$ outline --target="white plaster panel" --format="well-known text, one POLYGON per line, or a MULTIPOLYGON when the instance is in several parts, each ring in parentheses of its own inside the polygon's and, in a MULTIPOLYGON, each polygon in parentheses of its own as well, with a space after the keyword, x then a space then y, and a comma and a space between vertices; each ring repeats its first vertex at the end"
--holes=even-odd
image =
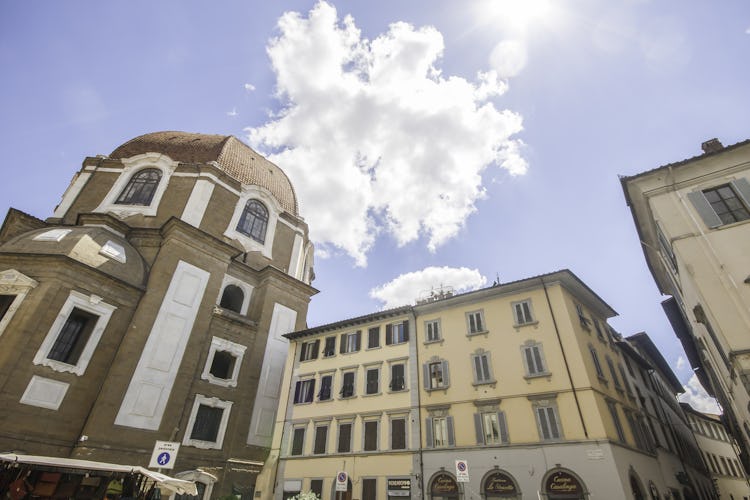
POLYGON ((291 256, 288 274, 298 279, 301 279, 301 268, 304 261, 302 256, 303 248, 303 239, 300 234, 295 234, 293 248, 291 252, 291 256))
POLYGON ((275 415, 275 411, 265 408, 260 410, 260 416, 258 420, 258 424, 256 430, 256 434, 261 437, 265 437, 270 439, 272 435, 275 415))
POLYGON ((283 371, 285 355, 283 353, 276 351, 271 351, 269 358, 270 363, 265 363, 264 369, 268 371, 262 374, 262 379, 268 380, 264 387, 264 396, 275 398, 279 397, 283 371))
POLYGON ((266 386, 279 383, 283 376, 283 369, 288 347, 288 340, 281 335, 294 331, 296 323, 297 313, 296 311, 283 305, 275 303, 268 335, 268 340, 264 352, 263 364, 259 384, 259 388, 256 394, 248 437, 248 444, 268 447, 271 443, 271 435, 262 435, 258 432, 261 427, 262 411, 266 410, 275 412, 278 405, 279 395, 278 387, 273 391, 275 395, 268 395, 266 386))
POLYGON ((214 183, 204 179, 198 179, 195 184, 181 217, 182 220, 196 227, 199 227, 208 205, 214 188, 214 183))
POLYGON ((25 391, 20 400, 21 403, 25 404, 54 410, 58 410, 62 402, 69 387, 68 383, 58 381, 34 375, 31 379, 25 391))
POLYGON ((119 425, 154 430, 158 429, 176 378, 177 373, 209 278, 209 272, 180 260, 174 273, 168 289, 165 295, 115 421, 119 425), (139 401, 141 394, 146 394, 150 391, 157 392, 155 388, 161 388, 154 404, 154 410, 150 416, 141 414, 146 412, 139 401), (146 385, 154 388, 144 389, 146 385))
POLYGON ((143 416, 149 417, 153 417, 156 411, 157 403, 161 398, 161 394, 163 391, 163 387, 149 384, 144 382, 139 388, 137 397, 133 406, 133 413, 143 416))
POLYGON ((170 372, 177 353, 180 348, 181 332, 185 331, 186 323, 186 319, 171 313, 167 313, 162 329, 162 333, 156 341, 156 347, 151 351, 151 355, 148 367, 163 372, 170 372))

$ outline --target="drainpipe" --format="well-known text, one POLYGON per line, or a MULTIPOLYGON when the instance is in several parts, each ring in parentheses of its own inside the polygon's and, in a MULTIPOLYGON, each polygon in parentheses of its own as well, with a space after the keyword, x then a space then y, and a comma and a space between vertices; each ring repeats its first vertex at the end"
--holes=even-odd
POLYGON ((543 278, 539 278, 543 287, 547 303, 551 316, 556 335, 566 369, 567 374, 571 387, 584 434, 585 438, 588 439, 589 437, 580 404, 575 386, 573 380, 566 354, 564 349, 563 344, 558 326, 549 296, 546 284, 543 278))
POLYGON ((422 435, 422 420, 421 411, 422 407, 421 400, 421 384, 424 382, 420 380, 421 366, 419 360, 419 351, 418 344, 416 312, 414 308, 411 308, 411 313, 410 318, 413 319, 414 325, 414 333, 412 337, 414 342, 416 370, 417 374, 415 388, 417 396, 417 424, 419 431, 419 439, 418 443, 419 455, 419 476, 418 487, 420 488, 422 500, 425 500, 424 481, 424 465, 423 458, 422 435))

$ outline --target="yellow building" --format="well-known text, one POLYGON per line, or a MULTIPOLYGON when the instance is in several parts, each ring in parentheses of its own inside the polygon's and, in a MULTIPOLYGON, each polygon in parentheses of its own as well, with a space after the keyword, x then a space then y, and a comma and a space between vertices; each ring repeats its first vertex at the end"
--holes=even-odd
POLYGON ((704 154, 621 179, 626 199, 632 213, 648 266, 661 292, 673 296, 662 304, 704 388, 720 402, 729 429, 744 449, 743 462, 748 467, 747 451, 750 447, 750 313, 750 278, 747 263, 750 245, 750 140, 726 147, 714 139, 703 144, 704 154))
MULTIPOLYGON (((664 474, 626 363, 626 357, 651 369, 651 364, 632 346, 625 354, 622 340, 605 322, 617 313, 570 271, 565 270, 458 295, 440 294, 420 303, 288 334, 291 344, 283 386, 289 400, 279 413, 272 457, 280 457, 273 472, 267 471, 262 498, 285 499, 300 491, 314 490, 324 499, 336 498, 336 482, 346 490, 341 497, 365 500, 391 498, 465 499, 476 498, 618 499, 643 498, 641 484, 666 498, 710 498, 683 486, 675 475, 664 474)), ((710 485, 710 480, 696 468, 682 470, 690 484, 710 485)))

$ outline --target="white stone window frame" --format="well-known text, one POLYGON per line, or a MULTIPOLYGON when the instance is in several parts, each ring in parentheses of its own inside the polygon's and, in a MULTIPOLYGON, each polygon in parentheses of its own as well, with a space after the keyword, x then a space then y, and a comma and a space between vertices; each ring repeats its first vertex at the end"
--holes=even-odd
POLYGON ((89 363, 113 312, 118 308, 114 306, 103 302, 101 298, 93 294, 88 296, 72 289, 68 298, 62 307, 36 354, 33 360, 34 364, 48 367, 55 371, 73 373, 79 376, 83 375, 89 363), (51 359, 47 357, 74 307, 98 316, 95 324, 76 364, 74 365, 51 359))
POLYGON ((202 449, 222 449, 223 443, 233 402, 221 400, 215 397, 208 397, 201 394, 196 394, 195 398, 186 429, 182 444, 186 446, 190 446, 202 449), (221 419, 215 442, 199 440, 190 438, 195 422, 200 405, 208 406, 214 408, 220 408, 223 410, 221 419))
POLYGON ((7 327, 15 313, 18 309, 30 290, 37 286, 38 282, 33 279, 14 269, 8 269, 0 273, 0 294, 5 295, 16 295, 4 315, 0 321, 0 337, 7 327))
POLYGON ((513 327, 519 327, 533 325, 538 324, 538 320, 537 320, 535 315, 531 298, 521 300, 512 302, 511 304, 514 321, 513 327), (528 321, 520 321, 525 318, 520 317, 517 307, 520 306, 523 311, 523 304, 526 304, 528 307, 529 316, 528 321))
POLYGON ((232 285, 236 286, 241 289, 244 295, 242 305, 239 314, 246 315, 254 288, 253 286, 237 278, 225 274, 216 301, 217 307, 221 302, 222 296, 227 286, 232 285))
POLYGON ((440 317, 436 319, 424 320, 425 337, 424 344, 432 343, 443 343, 442 328, 440 317), (431 339, 429 336, 430 329, 437 334, 436 338, 431 339), (429 327, 432 326, 432 328, 429 327))
POLYGON ((217 337, 212 337, 210 348, 201 378, 212 384, 227 387, 236 387, 239 373, 245 352, 248 347, 217 337), (233 355, 235 359, 232 376, 227 379, 223 379, 216 377, 210 373, 215 354, 220 351, 227 352, 233 355))
POLYGON ((50 229, 41 233, 40 233, 33 237, 33 240, 36 241, 59 242, 73 230, 71 229, 54 228, 56 229, 50 229))
MULTIPOLYGON (((486 334, 489 332, 487 326, 483 309, 479 309, 477 310, 467 311, 465 315, 467 331, 467 336, 473 336, 477 335, 486 334), (481 323, 481 328, 474 331, 472 331, 472 318, 478 318, 479 318, 479 323, 481 323)), ((474 323, 476 324, 476 319, 475 319, 474 323)))
MULTIPOLYGON (((528 379, 542 377, 548 377, 551 375, 544 352, 543 343, 533 340, 528 340, 520 346, 521 355, 525 370, 525 374, 524 378, 528 379), (536 370, 532 372, 532 371, 527 358, 527 349, 536 349, 542 364, 541 371, 536 370)), ((533 356, 533 350, 532 352, 532 358, 533 356)))
POLYGON ((476 386, 481 385, 493 385, 497 383, 494 375, 491 356, 491 352, 480 348, 470 354, 471 369, 473 378, 472 385, 476 386), (483 367, 482 360, 486 360, 487 378, 480 379, 479 375, 481 375, 477 370, 477 359, 480 360, 480 367, 483 367))
POLYGON ((97 213, 113 213, 121 218, 139 214, 145 216, 156 216, 159 205, 168 185, 170 178, 178 166, 178 162, 161 153, 149 152, 120 160, 124 166, 118 178, 99 206, 93 210, 97 213), (115 203, 134 175, 146 168, 158 169, 161 173, 161 178, 149 205, 132 205, 115 203))
POLYGON ((539 397, 530 398, 539 437, 541 442, 562 441, 565 439, 559 410, 556 399, 556 395, 545 395, 544 397, 538 398, 539 397), (544 417, 540 417, 538 410, 545 410, 552 409, 552 417, 557 429, 558 436, 550 436, 550 438, 545 438, 540 418, 546 418, 549 427, 550 419, 550 414, 546 410, 544 417))
POLYGON ((227 228, 224 233, 224 236, 239 241, 246 251, 258 251, 267 258, 272 259, 272 251, 275 234, 275 229, 280 215, 283 211, 282 207, 270 192, 258 186, 243 185, 232 216, 227 228), (237 227, 241 218, 247 202, 254 199, 264 204, 268 211, 268 221, 265 234, 264 243, 260 243, 251 237, 239 231, 237 227))

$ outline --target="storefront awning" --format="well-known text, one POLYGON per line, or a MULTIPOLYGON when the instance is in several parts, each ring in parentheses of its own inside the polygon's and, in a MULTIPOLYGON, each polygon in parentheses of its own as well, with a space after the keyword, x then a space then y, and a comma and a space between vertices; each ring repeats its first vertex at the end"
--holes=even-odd
POLYGON ((178 479, 156 472, 151 471, 141 466, 124 465, 66 458, 12 454, 0 454, 0 461, 14 463, 64 469, 74 469, 82 472, 93 471, 127 473, 139 474, 155 482, 158 487, 166 489, 178 494, 197 495, 197 489, 194 482, 178 479))

